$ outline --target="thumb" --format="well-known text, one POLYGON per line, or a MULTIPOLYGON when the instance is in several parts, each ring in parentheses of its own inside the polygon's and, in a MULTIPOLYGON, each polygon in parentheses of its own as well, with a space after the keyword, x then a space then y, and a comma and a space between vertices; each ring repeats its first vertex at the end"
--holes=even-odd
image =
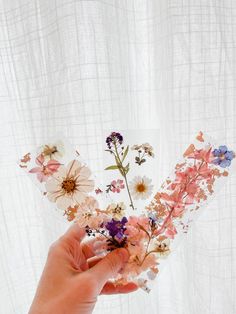
POLYGON ((92 275, 98 284, 98 286, 99 292, 103 287, 108 280, 117 275, 119 271, 129 259, 129 251, 123 248, 120 248, 115 250, 108 254, 100 261, 94 266, 88 270, 86 271, 88 272, 92 275))

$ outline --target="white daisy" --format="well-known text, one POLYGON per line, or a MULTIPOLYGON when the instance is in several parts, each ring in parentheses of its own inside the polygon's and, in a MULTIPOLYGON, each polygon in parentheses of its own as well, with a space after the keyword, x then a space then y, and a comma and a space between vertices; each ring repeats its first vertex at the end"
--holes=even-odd
POLYGON ((153 181, 145 176, 141 177, 142 176, 136 176, 130 183, 130 189, 134 199, 146 199, 151 195, 153 187, 153 185, 151 185, 151 181, 153 181))
POLYGON ((38 149, 38 153, 43 155, 45 160, 49 160, 52 159, 57 160, 63 157, 65 150, 63 142, 60 139, 59 141, 41 146, 38 149))
POLYGON ((89 179, 91 172, 86 166, 82 166, 80 162, 76 160, 74 160, 69 163, 67 167, 61 165, 56 173, 55 173, 47 180, 45 185, 48 199, 52 202, 55 202, 58 208, 63 209, 67 209, 69 206, 73 206, 77 204, 81 204, 84 200, 87 195, 87 193, 92 191, 94 187, 94 181, 89 179))

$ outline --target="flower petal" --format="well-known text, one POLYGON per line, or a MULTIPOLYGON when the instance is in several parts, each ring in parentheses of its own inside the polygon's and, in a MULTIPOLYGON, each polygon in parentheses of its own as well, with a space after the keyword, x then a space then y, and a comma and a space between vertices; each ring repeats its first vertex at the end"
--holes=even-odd
POLYGON ((62 182, 57 180, 56 177, 55 179, 53 175, 49 180, 46 181, 45 187, 48 192, 54 192, 60 190, 62 190, 61 185, 62 182))
POLYGON ((60 190, 56 190, 58 191, 51 192, 47 192, 47 194, 46 194, 48 199, 52 202, 56 202, 57 198, 63 196, 65 194, 64 191, 60 190))
POLYGON ((65 177, 66 179, 67 173, 67 171, 66 166, 65 168, 62 164, 58 169, 57 172, 54 173, 52 177, 54 177, 56 179, 61 181, 62 182, 65 177))
POLYGON ((86 196, 86 194, 80 191, 75 191, 73 194, 73 199, 76 203, 80 204, 85 200, 86 196))
POLYGON ((69 177, 76 176, 80 171, 81 167, 81 163, 77 160, 72 160, 67 166, 66 171, 67 169, 67 176, 69 177))
POLYGON ((230 160, 234 159, 235 156, 233 151, 228 151, 225 153, 225 157, 226 159, 232 161, 230 160))
POLYGON ((230 160, 225 159, 221 161, 220 165, 222 168, 226 168, 226 167, 230 166, 231 162, 230 160))
POLYGON ((220 152, 224 154, 225 153, 226 153, 228 149, 227 146, 223 145, 221 146, 219 146, 219 148, 220 152))
POLYGON ((77 182, 76 182, 78 186, 77 185, 77 190, 81 191, 82 192, 86 192, 84 193, 91 192, 93 190, 95 185, 94 186, 94 181, 92 180, 77 180, 77 182))
POLYGON ((218 149, 214 149, 213 152, 212 152, 215 157, 217 157, 221 155, 221 151, 218 149))
POLYGON ((87 178, 91 175, 91 172, 89 168, 87 167, 82 167, 80 170, 79 175, 80 177, 87 178))
POLYGON ((32 168, 30 171, 29 169, 29 173, 34 173, 41 172, 42 168, 40 167, 34 167, 36 168, 32 168))
POLYGON ((68 208, 69 206, 73 206, 74 205, 74 201, 73 201, 72 197, 71 197, 66 194, 65 195, 58 197, 57 196, 56 203, 57 207, 61 209, 65 209, 64 210, 68 208))

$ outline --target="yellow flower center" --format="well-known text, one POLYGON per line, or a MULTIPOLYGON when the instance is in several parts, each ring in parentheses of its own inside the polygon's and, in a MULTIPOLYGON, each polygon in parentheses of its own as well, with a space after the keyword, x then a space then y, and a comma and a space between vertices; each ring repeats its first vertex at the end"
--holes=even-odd
POLYGON ((225 154, 221 154, 220 157, 221 160, 224 160, 225 158, 225 154))
POLYGON ((76 184, 75 180, 71 179, 65 179, 62 183, 62 187, 66 192, 67 193, 73 192, 75 190, 76 184))
POLYGON ((140 193, 145 192, 146 191, 146 187, 144 183, 138 183, 136 187, 136 190, 140 193))
POLYGON ((91 213, 84 213, 83 216, 85 219, 89 219, 92 215, 91 213))

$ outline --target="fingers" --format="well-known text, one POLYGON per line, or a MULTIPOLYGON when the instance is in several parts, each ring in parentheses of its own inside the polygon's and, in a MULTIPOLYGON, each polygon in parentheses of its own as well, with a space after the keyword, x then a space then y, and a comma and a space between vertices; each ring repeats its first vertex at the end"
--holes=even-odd
POLYGON ((128 260, 129 258, 129 254, 127 250, 123 248, 120 248, 115 250, 108 254, 98 262, 91 268, 86 271, 96 280, 98 286, 97 287, 99 294, 106 283, 109 279, 116 276, 120 270, 128 260))
POLYGON ((84 229, 79 227, 80 226, 76 223, 73 223, 72 225, 66 232, 62 237, 62 239, 71 240, 76 240, 80 242, 81 242, 84 237, 86 233, 84 229))
POLYGON ((87 261, 89 269, 90 268, 91 268, 96 265, 96 264, 102 260, 102 257, 91 257, 93 258, 89 258, 87 261))
POLYGON ((138 288, 138 287, 135 283, 131 282, 125 285, 116 285, 111 282, 107 282, 104 286, 100 294, 104 294, 108 295, 113 294, 123 294, 133 292, 137 290, 138 288))
POLYGON ((81 244, 81 248, 83 253, 86 258, 87 259, 88 259, 95 256, 94 250, 93 249, 93 245, 95 241, 95 239, 93 239, 86 242, 82 243, 81 244))

